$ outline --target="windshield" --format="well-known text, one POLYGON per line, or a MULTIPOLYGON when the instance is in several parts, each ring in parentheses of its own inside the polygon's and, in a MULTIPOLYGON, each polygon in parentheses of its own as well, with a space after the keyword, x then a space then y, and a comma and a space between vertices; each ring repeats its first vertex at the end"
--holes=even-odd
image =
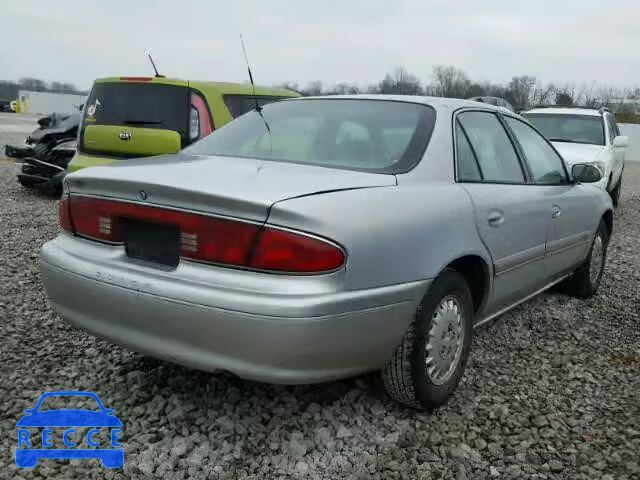
POLYGON ((94 398, 89 396, 65 395, 55 395, 44 398, 38 410, 39 412, 51 410, 68 409, 78 409, 85 410, 100 411, 99 406, 94 398))
POLYGON ((93 88, 84 108, 83 128, 89 125, 107 125, 122 126, 126 125, 140 127, 170 130, 178 132, 184 142, 188 140, 189 91, 186 87, 170 85, 147 83, 96 83, 93 88))
POLYGON ((530 122, 550 141, 604 145, 604 129, 602 117, 598 116, 580 115, 530 113, 522 115, 530 122))
POLYGON ((425 105, 412 103, 357 99, 310 99, 285 101, 266 105, 261 111, 262 116, 254 110, 242 116, 184 151, 192 154, 230 156, 299 163, 384 173, 398 173, 408 170, 418 162, 429 140, 435 120, 435 110, 425 105))

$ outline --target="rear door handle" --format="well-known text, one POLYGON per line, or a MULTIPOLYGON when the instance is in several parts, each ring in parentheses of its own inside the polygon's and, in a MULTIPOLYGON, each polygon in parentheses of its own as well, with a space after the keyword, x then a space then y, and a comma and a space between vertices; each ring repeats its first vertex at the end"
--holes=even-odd
POLYGON ((552 208, 552 218, 556 218, 560 217, 562 212, 560 207, 556 205, 555 204, 552 208))
POLYGON ((493 211, 488 215, 487 220, 489 225, 495 227, 501 225, 504 221, 504 215, 502 212, 498 211, 493 211))

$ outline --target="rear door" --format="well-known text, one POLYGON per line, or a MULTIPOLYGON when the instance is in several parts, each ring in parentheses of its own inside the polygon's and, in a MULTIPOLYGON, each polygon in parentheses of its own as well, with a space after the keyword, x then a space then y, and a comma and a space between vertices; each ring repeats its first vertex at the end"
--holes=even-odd
POLYGON ((80 152, 124 157, 149 156, 176 152, 189 143, 190 92, 187 84, 179 85, 158 83, 150 81, 97 82, 94 86, 85 106, 79 146, 80 152))
POLYGON ((485 315, 489 315, 519 300, 544 285, 547 275, 542 267, 544 258, 546 235, 550 218, 548 214, 547 202, 539 190, 528 183, 526 171, 511 140, 500 119, 495 113, 484 111, 464 111, 455 116, 457 179, 469 194, 474 205, 477 226, 480 236, 491 254, 494 266, 494 288, 485 315))
POLYGON ((563 274, 574 269, 576 265, 585 259, 599 219, 591 214, 597 207, 594 202, 593 186, 575 184, 570 181, 566 167, 562 159, 545 138, 528 124, 516 118, 505 116, 505 121, 513 133, 520 147, 531 173, 532 179, 545 202, 545 214, 550 221, 545 250, 545 269, 551 277, 563 274))

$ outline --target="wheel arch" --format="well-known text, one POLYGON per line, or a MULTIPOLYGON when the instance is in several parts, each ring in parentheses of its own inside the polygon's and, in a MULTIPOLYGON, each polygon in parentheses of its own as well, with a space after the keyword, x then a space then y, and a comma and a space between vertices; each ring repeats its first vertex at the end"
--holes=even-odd
POLYGON ((471 292, 475 314, 478 313, 487 302, 491 288, 491 268, 484 258, 476 254, 471 254, 462 256, 448 263, 443 270, 453 270, 460 274, 464 277, 471 292))
POLYGON ((607 228, 608 234, 610 236, 611 236, 613 229, 613 211, 611 210, 606 210, 603 215, 602 218, 607 228))

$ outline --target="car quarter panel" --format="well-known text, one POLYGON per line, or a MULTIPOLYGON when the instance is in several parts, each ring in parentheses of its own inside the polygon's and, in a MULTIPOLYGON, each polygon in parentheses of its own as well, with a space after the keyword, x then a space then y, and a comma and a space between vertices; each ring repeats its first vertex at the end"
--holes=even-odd
POLYGON ((347 252, 346 286, 348 290, 363 289, 435 278, 450 262, 467 255, 478 255, 490 266, 489 256, 478 237, 471 202, 460 186, 450 183, 412 183, 404 186, 399 175, 399 185, 394 187, 372 188, 329 193, 286 200, 276 203, 271 210, 268 223, 315 233, 340 243, 347 252))

